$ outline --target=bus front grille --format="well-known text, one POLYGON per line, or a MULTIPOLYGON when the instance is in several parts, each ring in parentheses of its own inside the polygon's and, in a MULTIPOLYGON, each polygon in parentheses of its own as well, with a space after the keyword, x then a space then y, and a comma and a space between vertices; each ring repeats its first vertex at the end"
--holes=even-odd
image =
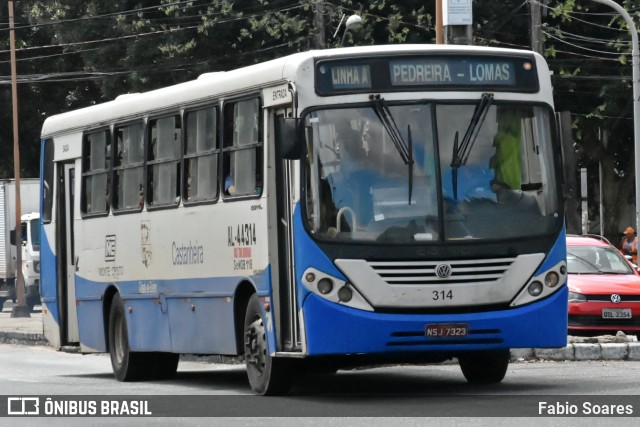
POLYGON ((368 262, 369 266, 374 270, 377 275, 389 285, 436 285, 446 283, 450 285, 476 283, 494 283, 498 281, 504 276, 515 261, 515 258, 500 258, 498 259, 440 261, 400 261, 368 262))

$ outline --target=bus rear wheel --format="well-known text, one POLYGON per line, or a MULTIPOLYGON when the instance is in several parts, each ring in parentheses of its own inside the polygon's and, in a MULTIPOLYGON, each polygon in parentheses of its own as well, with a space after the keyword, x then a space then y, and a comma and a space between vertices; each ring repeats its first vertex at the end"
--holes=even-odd
POLYGON ((485 351, 471 352, 458 355, 459 364, 464 375, 468 382, 472 384, 487 384, 500 383, 505 376, 510 359, 510 352, 508 349, 505 350, 485 351))
POLYGON ((110 310, 109 323, 109 351, 114 374, 118 381, 131 381, 149 379, 161 379, 173 376, 177 369, 179 354, 152 352, 147 353, 141 352, 132 352, 129 346, 127 323, 124 308, 120 297, 117 293, 113 299, 110 310))
POLYGON ((290 360, 274 358, 268 354, 265 322, 262 313, 258 296, 254 293, 249 300, 244 321, 244 354, 249 382, 254 392, 260 395, 276 395, 285 393, 290 387, 292 378, 295 374, 290 360))

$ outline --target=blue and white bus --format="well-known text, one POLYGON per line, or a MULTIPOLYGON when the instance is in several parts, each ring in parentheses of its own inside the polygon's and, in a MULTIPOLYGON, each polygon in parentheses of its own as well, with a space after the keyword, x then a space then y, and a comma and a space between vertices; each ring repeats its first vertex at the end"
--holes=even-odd
POLYGON ((206 74, 193 81, 49 117, 42 129, 41 286, 46 336, 54 347, 79 346, 81 353, 109 352, 116 378, 122 381, 169 376, 176 372, 179 354, 245 356, 250 387, 259 395, 286 392, 294 369, 333 371, 341 368, 382 363, 440 362, 457 357, 466 380, 477 383, 501 382, 506 372, 511 348, 566 346, 567 304, 564 219, 561 196, 561 157, 556 133, 549 68, 540 56, 528 51, 460 46, 398 45, 310 51, 227 72, 206 74))

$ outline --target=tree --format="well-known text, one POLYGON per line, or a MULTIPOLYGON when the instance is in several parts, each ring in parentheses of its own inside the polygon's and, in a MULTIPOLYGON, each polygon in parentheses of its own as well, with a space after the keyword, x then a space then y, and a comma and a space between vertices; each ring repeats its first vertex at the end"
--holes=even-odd
MULTIPOLYGON (((145 91, 193 79, 204 72, 223 71, 309 49, 315 32, 314 19, 317 13, 323 12, 326 47, 338 47, 342 32, 333 40, 333 35, 343 15, 359 14, 363 20, 361 29, 346 36, 345 44, 433 43, 435 39, 434 16, 435 3, 416 0, 323 0, 323 10, 316 9, 317 0, 115 0, 110 2, 70 0, 22 0, 16 4, 20 110, 20 130, 23 176, 38 175, 39 133, 44 119, 50 115, 110 100, 123 93, 145 91)), ((608 9, 595 3, 560 0, 543 7, 543 32, 546 38, 545 53, 553 74, 557 110, 573 112, 576 141, 582 164, 594 171, 598 162, 603 162, 607 187, 606 232, 611 238, 626 225, 615 222, 634 202, 634 180, 630 51, 628 31, 623 21, 608 9), (602 146, 598 137, 601 128, 609 133, 609 145, 602 146)), ((474 44, 528 49, 530 37, 527 3, 520 0, 506 0, 499 2, 474 2, 474 44)), ((12 177, 11 132, 10 116, 2 115, 0 122, 0 175, 12 177)), ((0 62, 3 79, 0 100, 10 106, 10 91, 6 85, 10 67, 6 60, 0 62)), ((638 18, 640 13, 640 0, 624 0, 623 5, 638 18)), ((8 37, 0 38, 0 47, 8 58, 8 37)), ((0 3, 0 13, 6 18, 6 5, 0 3)))
MULTIPOLYGON (((588 168, 591 182, 597 183, 599 165, 602 164, 605 205, 604 225, 605 235, 616 242, 620 233, 630 223, 621 222, 621 218, 628 218, 635 205, 634 194, 635 170, 633 150, 633 105, 630 57, 631 50, 629 30, 621 17, 609 7, 590 2, 579 2, 568 0, 556 3, 550 11, 545 30, 548 35, 546 54, 554 74, 554 90, 557 110, 570 110, 574 115, 575 136, 580 153, 580 166, 588 168), (602 140, 601 134, 608 134, 605 145, 602 140)), ((640 0, 625 0, 622 6, 633 12, 637 21, 640 0)), ((592 211, 588 214, 591 219, 599 218, 596 200, 591 201, 592 211)), ((591 194, 599 194, 597 186, 592 186, 591 194)))

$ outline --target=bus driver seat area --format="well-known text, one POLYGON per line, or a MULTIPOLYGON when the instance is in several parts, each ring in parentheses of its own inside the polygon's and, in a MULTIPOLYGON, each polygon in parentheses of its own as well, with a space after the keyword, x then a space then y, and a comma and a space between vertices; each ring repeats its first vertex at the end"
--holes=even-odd
POLYGON ((341 127, 337 127, 337 141, 339 165, 337 170, 327 176, 323 202, 323 206, 333 205, 336 220, 335 225, 329 229, 328 234, 333 237, 342 232, 354 232, 361 226, 366 226, 373 218, 373 209, 372 188, 377 177, 370 164, 367 156, 367 152, 363 146, 363 138, 362 133, 352 128, 347 120, 341 127))

